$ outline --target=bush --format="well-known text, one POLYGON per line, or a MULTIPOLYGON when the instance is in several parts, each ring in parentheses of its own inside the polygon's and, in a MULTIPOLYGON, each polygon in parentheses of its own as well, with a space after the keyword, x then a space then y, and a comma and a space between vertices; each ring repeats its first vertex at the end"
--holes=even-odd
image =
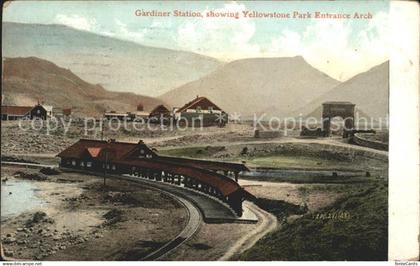
POLYGON ((40 173, 47 175, 57 175, 61 173, 58 169, 47 167, 42 168, 40 169, 40 173))
POLYGON ((122 215, 124 213, 120 210, 114 208, 103 215, 104 218, 108 220, 104 223, 108 225, 114 224, 118 222, 122 221, 122 215))
POLYGON ((26 179, 30 180, 43 181, 47 180, 48 178, 45 174, 39 173, 34 173, 18 171, 14 173, 14 177, 15 176, 19 178, 26 179))

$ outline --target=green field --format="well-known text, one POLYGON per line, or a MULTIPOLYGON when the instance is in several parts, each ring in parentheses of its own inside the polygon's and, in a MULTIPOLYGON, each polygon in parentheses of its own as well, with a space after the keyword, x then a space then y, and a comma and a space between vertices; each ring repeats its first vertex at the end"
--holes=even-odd
MULTIPOLYGON (((232 156, 223 159, 229 161, 244 161, 247 165, 260 167, 281 168, 310 169, 358 169, 358 166, 355 166, 354 162, 349 161, 329 159, 313 156, 293 155, 275 154, 271 154, 266 156, 255 156, 250 157, 246 156, 232 156)), ((177 156, 195 158, 203 158, 214 159, 213 156, 218 153, 226 150, 225 146, 199 146, 197 147, 192 147, 176 148, 164 150, 160 150, 159 154, 171 156, 177 156)))
MULTIPOLYGON (((243 162, 249 167, 273 168, 282 169, 309 170, 347 171, 356 172, 351 177, 339 176, 335 177, 329 176, 318 177, 300 176, 282 177, 278 176, 274 177, 258 176, 242 176, 241 178, 253 180, 276 182, 311 183, 348 183, 365 182, 386 175, 387 163, 373 163, 367 160, 355 161, 342 158, 333 159, 335 158, 324 154, 324 156, 307 156, 300 154, 272 154, 255 156, 232 155, 223 159, 224 161, 243 162), (366 171, 370 171, 371 177, 369 178, 365 177, 366 171)), ((196 147, 191 147, 177 148, 159 151, 159 154, 173 156, 177 156, 204 159, 222 160, 213 155, 226 151, 226 147, 222 146, 200 146, 196 147)))
POLYGON ((254 165, 260 167, 280 168, 299 169, 331 169, 335 170, 346 169, 359 169, 353 162, 334 160, 330 160, 317 157, 284 155, 276 155, 274 156, 270 156, 256 157, 250 158, 245 162, 250 165, 254 165))

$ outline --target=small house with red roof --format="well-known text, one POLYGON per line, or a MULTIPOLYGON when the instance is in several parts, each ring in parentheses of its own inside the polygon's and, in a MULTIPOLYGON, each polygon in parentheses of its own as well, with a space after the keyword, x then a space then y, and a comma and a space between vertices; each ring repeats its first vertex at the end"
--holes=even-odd
POLYGON ((214 125, 223 126, 227 123, 228 119, 228 114, 226 113, 218 106, 206 97, 201 97, 197 96, 197 97, 180 108, 175 110, 175 119, 184 124, 185 122, 189 126, 198 126, 201 120, 203 126, 212 126, 214 125))
POLYGON ((1 119, 4 120, 13 120, 30 119, 34 119, 36 118, 45 120, 52 117, 52 106, 42 105, 43 104, 38 104, 34 106, 1 106, 1 119))
POLYGON ((30 119, 31 115, 31 110, 34 108, 30 106, 1 106, 1 120, 15 120, 26 119, 30 119))
POLYGON ((171 118, 171 111, 164 105, 158 105, 150 112, 149 117, 149 121, 157 123, 164 122, 169 122, 171 118))

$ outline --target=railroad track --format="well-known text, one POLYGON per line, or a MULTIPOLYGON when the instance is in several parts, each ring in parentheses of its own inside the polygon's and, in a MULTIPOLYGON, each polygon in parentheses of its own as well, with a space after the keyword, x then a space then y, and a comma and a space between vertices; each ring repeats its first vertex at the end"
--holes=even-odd
MULTIPOLYGON (((142 186, 158 191, 167 195, 172 198, 178 202, 187 210, 187 214, 188 220, 186 225, 182 231, 174 238, 158 249, 154 251, 146 256, 138 259, 143 261, 158 260, 162 260, 173 251, 191 238, 199 229, 203 220, 200 212, 197 206, 196 206, 189 201, 177 195, 173 194, 169 192, 151 185, 144 181, 139 178, 126 176, 118 176, 118 178, 132 182, 138 183, 142 186)), ((29 163, 21 163, 7 162, 6 165, 21 166, 26 166, 37 167, 41 168, 46 166, 45 165, 41 165, 29 163)), ((0 249, 3 255, 3 249, 2 245, 0 249)), ((5 164, 5 161, 0 163, 5 164)), ((9 258, 11 260, 15 259, 9 258)))
POLYGON ((142 258, 139 259, 144 261, 157 260, 164 260, 164 258, 192 237, 199 229, 203 220, 200 212, 198 208, 193 204, 189 201, 183 198, 178 196, 159 188, 150 185, 139 178, 133 177, 123 176, 118 178, 122 179, 127 180, 132 182, 141 183, 141 186, 145 186, 152 189, 156 190, 167 195, 171 197, 184 206, 187 211, 188 221, 184 228, 175 238, 168 242, 157 250, 142 258))

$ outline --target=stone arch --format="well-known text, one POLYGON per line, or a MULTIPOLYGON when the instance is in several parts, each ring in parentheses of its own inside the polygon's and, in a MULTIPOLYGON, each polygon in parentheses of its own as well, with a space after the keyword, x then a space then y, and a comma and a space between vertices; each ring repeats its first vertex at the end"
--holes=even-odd
POLYGON ((326 102, 322 104, 323 107, 322 114, 323 132, 326 137, 330 136, 331 132, 330 125, 331 127, 331 120, 335 117, 341 117, 344 121, 343 139, 350 136, 350 131, 354 129, 354 118, 355 104, 348 102, 326 102))

